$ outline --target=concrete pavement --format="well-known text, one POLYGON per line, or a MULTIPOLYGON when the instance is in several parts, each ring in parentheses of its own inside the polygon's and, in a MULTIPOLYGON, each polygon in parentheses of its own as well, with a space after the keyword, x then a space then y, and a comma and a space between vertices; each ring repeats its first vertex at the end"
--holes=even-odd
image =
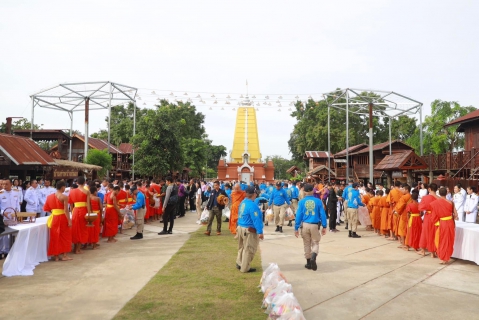
POLYGON ((102 238, 100 249, 96 250, 86 250, 80 255, 71 255, 75 260, 64 262, 50 262, 42 263, 35 268, 33 276, 23 277, 0 277, 0 298, 1 319, 110 319, 161 269, 186 241, 189 237, 189 233, 196 231, 199 227, 196 223, 196 213, 187 213, 185 218, 176 219, 172 235, 160 236, 156 234, 162 230, 160 223, 156 222, 145 225, 144 239, 133 241, 128 238, 137 232, 133 230, 126 230, 117 236, 118 242, 113 244, 107 243, 102 238))
POLYGON ((343 226, 339 227, 340 233, 328 233, 321 239, 318 260, 318 270, 315 272, 304 268, 305 262, 302 239, 294 237, 294 227, 283 227, 284 234, 274 233, 275 226, 265 227, 265 239, 260 246, 263 268, 267 267, 270 262, 276 262, 292 285, 294 293, 303 308, 306 319, 459 319, 472 319, 478 317, 477 306, 479 302, 479 266, 472 262, 458 260, 447 266, 440 265, 438 259, 433 259, 428 256, 422 257, 412 251, 406 252, 397 248, 398 243, 388 241, 360 227, 357 232, 364 237, 360 239, 348 238, 343 226))

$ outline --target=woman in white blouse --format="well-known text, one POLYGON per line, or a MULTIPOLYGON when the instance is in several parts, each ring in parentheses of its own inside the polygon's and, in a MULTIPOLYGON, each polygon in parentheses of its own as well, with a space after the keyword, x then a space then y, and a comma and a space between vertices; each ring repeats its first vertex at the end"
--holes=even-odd
POLYGON ((458 215, 458 220, 460 221, 464 221, 464 204, 465 200, 464 196, 461 192, 460 186, 456 185, 455 187, 454 185, 454 192, 453 199, 454 205, 458 215))
POLYGON ((422 197, 426 196, 428 193, 428 185, 424 183, 421 183, 420 186, 418 200, 418 202, 421 202, 422 197))
POLYGON ((465 222, 473 223, 477 223, 476 222, 478 207, 478 202, 479 198, 477 194, 475 193, 477 192, 476 187, 472 186, 469 187, 467 187, 467 193, 466 200, 464 206, 465 218, 465 222))

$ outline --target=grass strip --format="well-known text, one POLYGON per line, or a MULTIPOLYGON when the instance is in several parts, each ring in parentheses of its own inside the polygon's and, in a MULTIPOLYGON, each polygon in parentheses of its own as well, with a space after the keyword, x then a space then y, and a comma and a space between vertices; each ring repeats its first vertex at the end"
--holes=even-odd
MULTIPOLYGON (((227 223, 222 223, 223 235, 217 236, 215 232, 210 236, 203 235, 207 227, 201 227, 198 231, 194 232, 183 246, 155 276, 119 312, 113 319, 260 319, 264 320, 266 316, 261 308, 262 296, 257 287, 262 273, 260 254, 258 250, 251 267, 258 269, 256 273, 241 273, 235 266, 237 251, 237 242, 229 232, 227 223)), ((142 265, 138 265, 139 273, 142 265)))

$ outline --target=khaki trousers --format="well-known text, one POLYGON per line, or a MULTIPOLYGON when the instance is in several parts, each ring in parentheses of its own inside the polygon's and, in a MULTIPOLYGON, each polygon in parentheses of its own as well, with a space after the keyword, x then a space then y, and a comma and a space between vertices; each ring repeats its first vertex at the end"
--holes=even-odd
POLYGON ((319 227, 318 224, 303 223, 301 235, 303 240, 305 257, 306 259, 310 259, 312 253, 318 254, 319 250, 319 243, 321 239, 321 235, 319 231, 319 227))
POLYGON ((201 198, 197 198, 199 199, 196 199, 196 207, 197 215, 198 219, 196 220, 200 220, 201 215, 202 211, 201 204, 201 198))
POLYGON ((285 212, 287 206, 288 205, 284 204, 280 206, 273 205, 274 221, 277 226, 283 226, 284 222, 285 212))
POLYGON ((144 225, 144 219, 146 212, 146 208, 142 209, 140 209, 136 210, 136 217, 135 221, 136 223, 136 227, 137 233, 143 233, 144 225))
POLYGON ((294 199, 292 199, 291 202, 291 208, 294 214, 296 215, 296 213, 298 206, 298 200, 294 199))
POLYGON ((239 226, 237 227, 238 243, 238 253, 237 257, 236 262, 241 268, 240 269, 241 272, 248 272, 250 268, 250 264, 253 259, 258 247, 259 242, 259 238, 257 233, 250 233, 247 228, 239 226))
POLYGON ((343 202, 344 218, 344 222, 347 223, 348 223, 348 216, 347 214, 348 204, 347 200, 344 200, 343 202))
POLYGON ((212 226, 213 221, 216 216, 217 224, 217 232, 221 232, 222 220, 222 210, 217 207, 213 207, 212 210, 209 210, 209 219, 207 227, 207 231, 210 232, 211 232, 212 226))
POLYGON ((347 209, 348 228, 349 231, 356 232, 357 228, 358 218, 358 209, 350 208, 347 209))

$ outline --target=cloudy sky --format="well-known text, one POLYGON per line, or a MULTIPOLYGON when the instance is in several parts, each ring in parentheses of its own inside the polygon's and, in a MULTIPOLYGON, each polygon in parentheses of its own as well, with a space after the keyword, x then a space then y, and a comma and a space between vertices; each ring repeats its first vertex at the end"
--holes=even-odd
MULTIPOLYGON (((338 88, 357 88, 393 90, 425 103, 424 115, 430 114, 430 104, 433 99, 454 100, 464 105, 479 106, 479 19, 479 1, 353 1, 152 1, 37 1, 1 0, 0 5, 0 117, 2 122, 8 116, 31 117, 30 94, 59 83, 108 80, 139 88, 140 107, 152 107, 156 97, 150 92, 171 91, 178 96, 184 92, 201 92, 203 96, 222 93, 233 98, 246 93, 245 80, 249 80, 249 94, 291 97, 298 95, 302 100, 338 88)), ((276 154, 289 157, 287 142, 295 121, 289 117, 287 110, 262 105, 258 111, 260 142, 263 156, 276 154)), ((224 144, 230 151, 233 141, 235 113, 228 104, 223 111, 217 106, 211 110, 200 103, 198 108, 206 114, 206 131, 215 144, 224 144)), ((68 114, 45 109, 35 109, 35 122, 46 128, 70 128, 68 114)), ((97 111, 91 114, 90 133, 105 127, 106 111, 97 111)), ((74 128, 84 132, 83 115, 75 114, 74 128)))

